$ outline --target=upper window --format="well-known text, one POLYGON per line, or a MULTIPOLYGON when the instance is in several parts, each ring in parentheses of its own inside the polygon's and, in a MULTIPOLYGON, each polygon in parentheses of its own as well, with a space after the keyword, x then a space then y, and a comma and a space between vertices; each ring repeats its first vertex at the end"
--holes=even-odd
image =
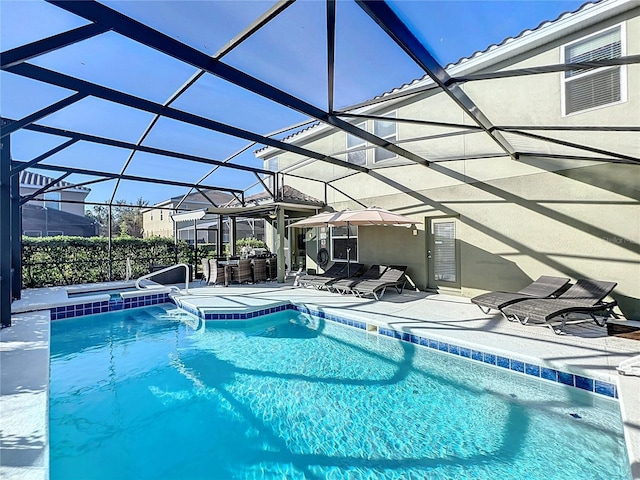
MULTIPOLYGON (((360 165, 366 165, 366 144, 365 140, 350 134, 347 134, 347 161, 350 163, 360 165)), ((362 130, 366 130, 366 121, 361 123, 354 125, 362 130)))
MULTIPOLYGON (((375 120, 374 123, 374 135, 392 143, 397 140, 397 126, 395 121, 375 120)), ((397 157, 396 154, 380 147, 376 147, 374 151, 374 161, 377 162, 397 157)), ((384 116, 391 118, 396 118, 395 112, 384 116)))
MULTIPOLYGON (((273 172, 278 172, 279 168, 279 160, 277 156, 264 160, 264 169, 273 172)), ((265 175, 267 185, 270 189, 274 189, 273 180, 273 176, 269 175, 265 175)))
POLYGON ((44 201, 45 207, 51 209, 60 210, 60 204, 61 196, 60 192, 51 192, 49 193, 44 193, 44 201))
MULTIPOLYGON (((622 74, 623 66, 608 67, 574 70, 565 72, 563 77, 565 98, 564 107, 565 115, 623 101, 622 74)), ((612 28, 565 46, 563 50, 565 63, 576 63, 618 58, 624 55, 623 35, 621 25, 612 28)))

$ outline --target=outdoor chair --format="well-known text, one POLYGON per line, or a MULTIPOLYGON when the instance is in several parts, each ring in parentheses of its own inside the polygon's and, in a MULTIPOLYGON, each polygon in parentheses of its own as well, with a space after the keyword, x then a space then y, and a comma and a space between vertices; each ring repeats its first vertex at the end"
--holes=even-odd
POLYGON ((254 282, 261 282, 267 280, 267 266, 266 259, 262 258, 255 258, 253 261, 253 268, 254 282))
POLYGON ((389 266, 380 277, 379 279, 369 280, 365 280, 356 284, 351 288, 351 292, 356 296, 361 297, 369 295, 373 295, 376 300, 381 299, 388 287, 394 287, 398 293, 401 293, 407 281, 405 274, 407 266, 389 266))
POLYGON ((323 274, 310 274, 301 276, 298 281, 300 286, 306 286, 310 282, 315 280, 322 281, 328 278, 334 278, 341 274, 342 270, 346 269, 346 263, 338 262, 334 262, 323 274))
POLYGON ((227 284, 226 275, 226 271, 225 266, 219 264, 216 259, 209 259, 209 263, 210 275, 208 283, 212 283, 213 285, 220 284, 224 285, 227 284))
POLYGON ((271 256, 273 257, 269 258, 267 263, 268 269, 268 279, 272 281, 277 280, 277 259, 275 256, 271 256))
POLYGON ((534 299, 523 300, 504 307, 501 312, 509 321, 518 321, 524 325, 532 321, 549 327, 554 333, 559 334, 563 332, 565 325, 579 323, 592 320, 599 326, 605 326, 608 316, 619 317, 612 310, 618 304, 615 300, 608 302, 603 301, 613 290, 618 283, 612 282, 580 279, 565 292, 556 298, 534 299), (586 314, 590 317, 574 320, 569 320, 569 315, 573 313, 586 314), (559 329, 552 323, 546 323, 559 316, 561 320, 559 329), (602 312, 600 320, 594 313, 602 312))
POLYGON ((361 275, 338 280, 334 282, 329 286, 329 290, 343 294, 349 293, 354 286, 363 281, 368 280, 377 280, 383 274, 387 267, 375 264, 377 265, 371 265, 367 271, 361 275))
POLYGON ((202 275, 201 282, 205 282, 206 285, 208 285, 210 281, 211 275, 210 263, 208 258, 203 258, 201 259, 202 269, 202 275))
POLYGON ((360 274, 364 268, 364 265, 360 263, 350 263, 343 266, 343 268, 335 275, 318 276, 315 278, 310 279, 305 282, 305 286, 310 286, 319 290, 326 289, 330 290, 332 283, 342 279, 351 278, 360 274))
POLYGON ((547 298, 558 294, 569 283, 570 279, 550 276, 542 276, 526 287, 516 292, 511 292, 495 291, 482 294, 471 299, 471 302, 477 305, 483 313, 487 314, 492 310, 500 310, 505 307, 518 301, 535 298, 547 298))
POLYGON ((237 265, 228 265, 227 271, 230 275, 230 278, 228 279, 228 283, 234 282, 243 283, 248 283, 253 282, 253 277, 252 273, 251 260, 247 259, 239 259, 237 265))

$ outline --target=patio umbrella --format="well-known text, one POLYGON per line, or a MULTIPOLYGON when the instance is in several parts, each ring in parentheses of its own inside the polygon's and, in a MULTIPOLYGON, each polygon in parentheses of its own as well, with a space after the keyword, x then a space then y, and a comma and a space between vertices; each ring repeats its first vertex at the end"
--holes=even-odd
POLYGON ((337 219, 343 212, 323 212, 318 214, 317 214, 298 221, 289 225, 291 227, 298 227, 296 228, 306 227, 335 226, 342 226, 347 223, 340 224, 336 223, 337 219))
POLYGON ((349 243, 350 236, 349 229, 351 225, 361 226, 374 225, 410 225, 420 223, 408 217, 404 216, 376 207, 372 207, 359 210, 348 210, 337 212, 321 213, 294 223, 289 226, 296 227, 335 226, 347 226, 347 275, 349 275, 350 250, 349 243))
POLYGON ((413 219, 376 207, 372 207, 361 210, 347 211, 340 212, 339 221, 346 222, 346 224, 363 226, 370 225, 408 225, 420 223, 419 221, 411 220, 413 219))

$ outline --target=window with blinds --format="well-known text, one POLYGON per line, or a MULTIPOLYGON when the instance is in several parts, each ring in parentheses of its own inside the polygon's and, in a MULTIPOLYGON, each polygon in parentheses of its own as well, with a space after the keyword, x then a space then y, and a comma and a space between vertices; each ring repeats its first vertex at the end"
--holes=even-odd
MULTIPOLYGON (((565 98, 565 114, 570 114, 600 106, 618 102, 622 99, 621 76, 622 66, 573 70, 564 73, 565 98)), ((567 46, 564 50, 565 63, 576 63, 618 58, 623 55, 621 27, 618 26, 567 46)))
POLYGON ((434 250, 433 254, 434 268, 434 277, 436 281, 456 282, 456 276, 457 268, 456 264, 455 229, 455 222, 438 222, 433 225, 434 231, 434 250))

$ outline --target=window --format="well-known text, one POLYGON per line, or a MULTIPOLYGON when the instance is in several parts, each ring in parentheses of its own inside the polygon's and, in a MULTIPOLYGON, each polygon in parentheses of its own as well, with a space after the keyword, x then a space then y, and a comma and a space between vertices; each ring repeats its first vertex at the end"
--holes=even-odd
MULTIPOLYGON (((392 143, 397 140, 397 126, 395 121, 375 120, 374 123, 374 135, 392 143)), ((377 162, 397 157, 397 155, 381 147, 376 147, 374 151, 374 162, 377 162)), ((384 116, 391 118, 396 118, 396 112, 384 116)))
POLYGON ((47 231, 47 236, 61 236, 65 234, 63 233, 65 232, 61 231, 49 230, 51 231, 47 231))
MULTIPOLYGON (((277 156, 268 159, 264 161, 264 169, 269 171, 276 172, 279 170, 279 159, 277 156)), ((273 190, 274 186, 273 183, 273 176, 269 175, 265 175, 266 183, 269 189, 273 190)))
POLYGON ((163 212, 161 209, 160 214, 160 221, 163 221, 163 212))
POLYGON ((33 237, 42 237, 42 231, 30 230, 25 230, 23 233, 24 236, 33 237))
POLYGON ((439 222, 433 225, 434 246, 433 256, 434 270, 434 277, 436 281, 456 282, 457 265, 456 264, 456 241, 455 222, 451 221, 439 222))
POLYGON ((44 207, 51 209, 60 210, 60 204, 61 194, 58 192, 53 192, 49 193, 44 193, 44 207))
MULTIPOLYGON (((366 165, 366 142, 358 137, 347 133, 346 145, 347 149, 347 162, 358 165, 366 165)), ((361 123, 354 125, 362 130, 366 130, 366 121, 361 123)))
POLYGON ((356 262, 358 259, 358 231, 357 226, 348 226, 348 230, 346 226, 344 227, 332 227, 331 231, 332 261, 345 261, 356 262))
POLYGON ((153 211, 151 211, 150 214, 150 221, 153 221, 153 211))
MULTIPOLYGON (((624 92, 622 86, 623 75, 626 71, 623 66, 574 70, 565 72, 563 76, 564 90, 564 111, 566 115, 601 106, 619 102, 623 100, 624 92)), ((622 27, 618 26, 568 45, 563 48, 564 63, 575 63, 618 58, 625 54, 622 39, 622 27)))

